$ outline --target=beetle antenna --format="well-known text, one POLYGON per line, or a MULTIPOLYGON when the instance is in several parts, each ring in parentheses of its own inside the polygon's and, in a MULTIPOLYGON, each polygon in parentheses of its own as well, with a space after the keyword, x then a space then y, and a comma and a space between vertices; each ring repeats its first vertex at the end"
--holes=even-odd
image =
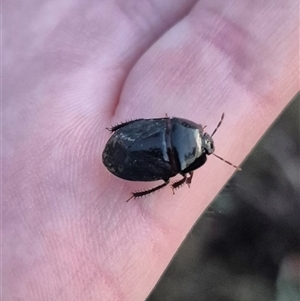
POLYGON ((218 124, 217 126, 211 135, 212 138, 213 136, 216 132, 217 130, 220 126, 221 125, 224 118, 224 112, 221 117, 221 119, 218 124))
POLYGON ((220 157, 214 153, 212 153, 213 155, 226 163, 232 166, 238 170, 240 171, 243 170, 239 167, 226 160, 221 157, 220 157))

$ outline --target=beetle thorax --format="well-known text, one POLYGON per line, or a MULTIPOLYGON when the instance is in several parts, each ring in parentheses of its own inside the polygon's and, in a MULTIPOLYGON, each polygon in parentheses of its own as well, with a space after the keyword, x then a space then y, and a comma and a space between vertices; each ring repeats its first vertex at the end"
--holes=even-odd
POLYGON ((198 158, 203 154, 203 148, 202 133, 197 129, 186 128, 178 126, 177 131, 178 129, 178 133, 177 137, 173 131, 173 137, 172 146, 176 153, 178 157, 178 161, 180 165, 180 170, 185 170, 189 166, 198 158))

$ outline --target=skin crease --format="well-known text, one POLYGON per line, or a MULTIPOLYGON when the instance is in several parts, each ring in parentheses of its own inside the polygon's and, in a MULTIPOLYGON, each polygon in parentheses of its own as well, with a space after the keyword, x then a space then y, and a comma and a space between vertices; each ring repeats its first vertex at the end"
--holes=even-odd
POLYGON ((132 190, 153 187, 158 183, 127 182, 115 177, 106 170, 101 161, 102 150, 110 135, 105 127, 133 118, 175 116, 186 118, 207 126, 205 130, 211 134, 224 111, 226 118, 214 137, 217 154, 239 165, 298 90, 298 6, 296 1, 199 1, 186 0, 70 1, 39 1, 34 0, 20 3, 17 10, 13 1, 3 1, 3 92, 2 96, 3 132, 2 160, 3 172, 2 215, 2 300, 144 300, 153 288, 179 246, 197 219, 235 171, 232 167, 212 156, 202 168, 196 171, 190 189, 185 186, 173 194, 168 187, 146 198, 125 202, 132 190))

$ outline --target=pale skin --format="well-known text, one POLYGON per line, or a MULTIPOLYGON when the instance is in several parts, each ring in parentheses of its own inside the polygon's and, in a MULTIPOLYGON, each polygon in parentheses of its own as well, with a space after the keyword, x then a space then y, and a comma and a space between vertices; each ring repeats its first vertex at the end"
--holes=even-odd
POLYGON ((216 154, 239 165, 298 90, 298 2, 293 0, 281 1, 197 1, 192 0, 66 1, 30 1, 18 8, 10 1, 3 3, 3 92, 2 96, 3 132, 2 162, 3 170, 2 212, 2 274, 3 300, 144 300, 149 294, 194 223, 236 169, 210 155, 206 164, 195 172, 190 189, 186 185, 175 193, 168 187, 142 199, 133 199, 126 203, 131 191, 155 186, 159 183, 139 183, 124 181, 115 177, 106 170, 101 161, 102 150, 110 134, 105 128, 128 119, 173 116, 186 118, 208 126, 204 129, 211 134, 224 111, 224 122, 214 136, 216 154))

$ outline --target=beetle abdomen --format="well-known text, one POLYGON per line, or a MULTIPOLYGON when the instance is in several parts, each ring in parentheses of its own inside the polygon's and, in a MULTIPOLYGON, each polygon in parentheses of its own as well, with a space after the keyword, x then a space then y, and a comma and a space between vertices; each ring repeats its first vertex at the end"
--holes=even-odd
POLYGON ((102 156, 104 165, 116 176, 127 180, 136 181, 143 181, 166 180, 170 177, 176 174, 172 169, 168 154, 168 148, 166 138, 166 130, 169 119, 166 118, 162 119, 137 120, 116 131, 109 140, 105 148, 102 156))

